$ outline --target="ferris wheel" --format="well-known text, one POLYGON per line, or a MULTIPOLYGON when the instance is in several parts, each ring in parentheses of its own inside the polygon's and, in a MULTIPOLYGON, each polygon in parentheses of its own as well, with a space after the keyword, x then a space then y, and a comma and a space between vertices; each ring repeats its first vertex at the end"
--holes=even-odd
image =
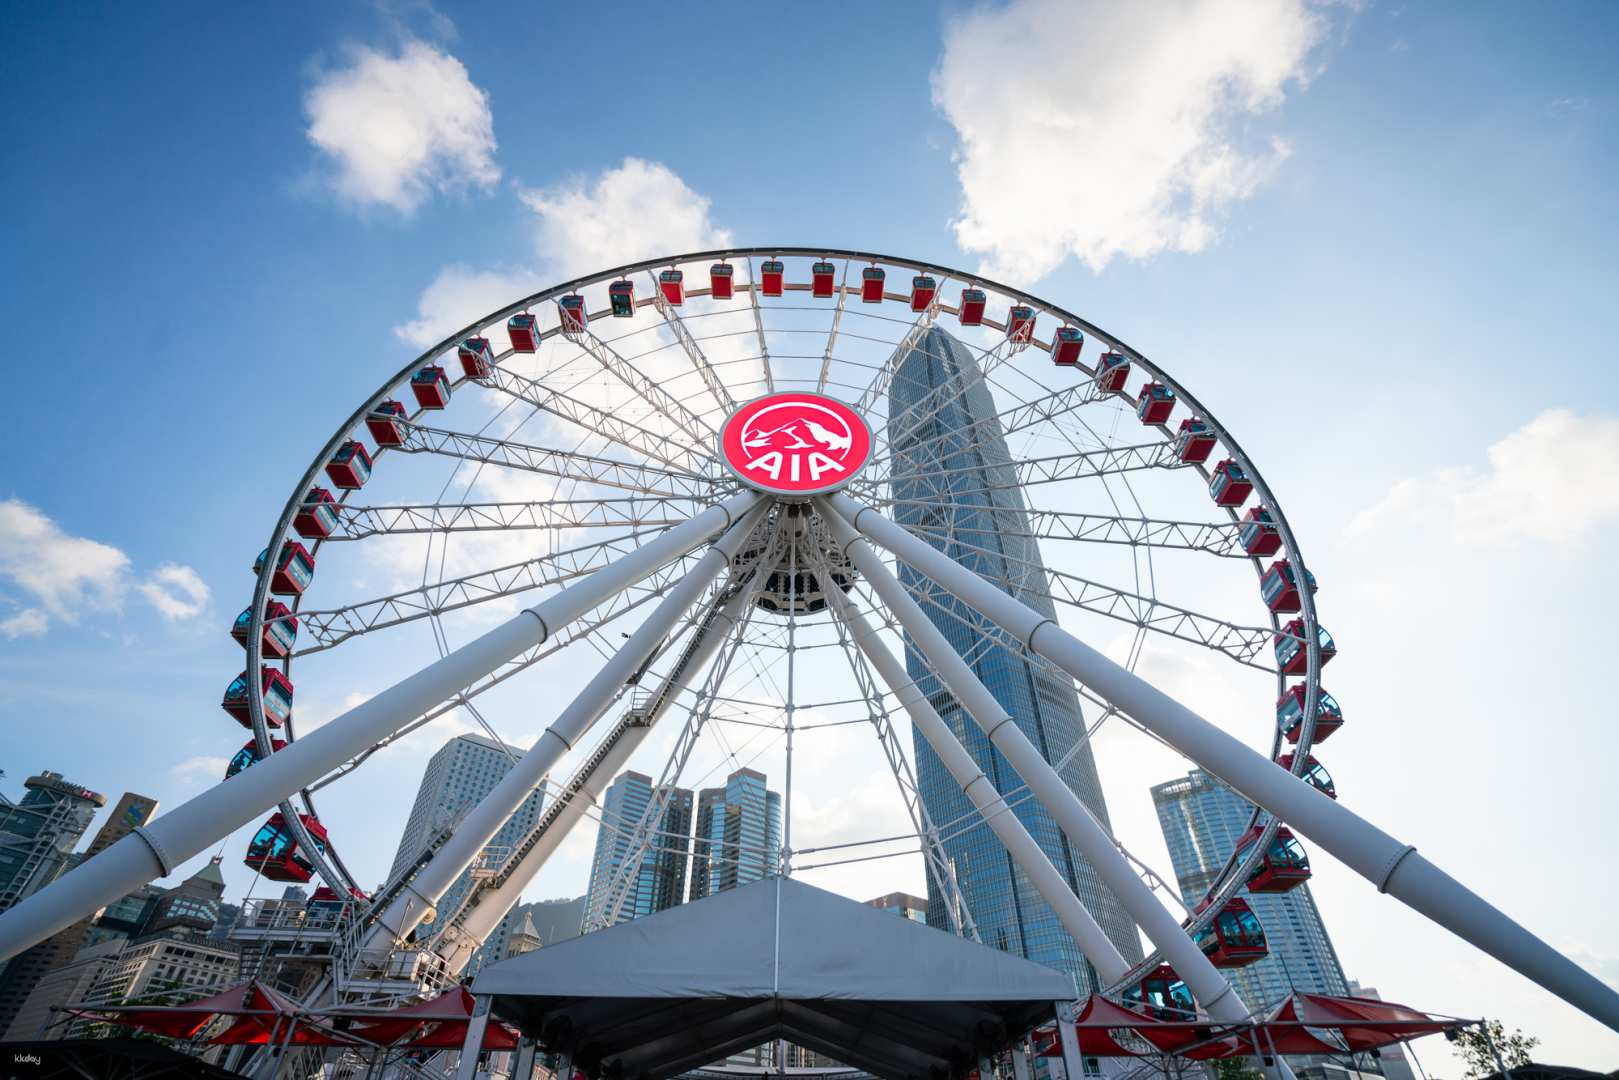
MULTIPOLYGON (((808 874, 847 859, 895 857, 892 835, 824 843, 794 819, 793 763, 812 760, 824 731, 868 727, 911 824, 903 857, 920 858, 951 930, 990 941, 953 846, 971 831, 992 833, 1110 992, 1146 1004, 1240 1020, 1264 1002, 1242 1002, 1222 972, 1265 956, 1265 936, 1244 897, 1295 888, 1311 875, 1306 840, 1609 1024, 1619 1023, 1612 992, 1343 805, 1316 751, 1345 721, 1321 676, 1337 649, 1316 618, 1315 583, 1277 497, 1229 430, 1169 372, 1073 311, 969 273, 885 255, 826 249, 752 247, 647 260, 547 288, 480 319, 395 372, 339 426, 292 486, 257 564, 253 595, 232 629, 246 657, 222 704, 248 734, 220 787, 136 835, 162 868, 273 807, 243 857, 271 880, 309 881, 365 903, 368 941, 385 952, 425 942, 442 970, 459 971, 580 819, 622 832, 632 853, 585 917, 599 927, 621 917, 643 855, 669 849, 656 802, 635 819, 608 820, 597 799, 656 728, 665 734, 657 793, 775 754, 785 785, 779 841, 745 854, 769 872, 808 874), (444 833, 432 859, 368 898, 340 854, 376 826, 320 812, 334 786, 365 788, 372 764, 401 740, 450 714, 500 740, 540 712, 546 730, 485 799, 444 833), (1184 897, 1112 830, 1098 797, 1090 744, 1110 726, 1174 750, 1255 805, 1248 827, 1204 894, 1184 897), (1216 674, 1242 704, 1214 725, 1151 685, 1178 664, 1216 674), (296 702, 345 688, 360 671, 389 687, 300 739, 296 702), (1080 901, 1074 874, 1025 823, 1036 808, 1048 814, 1110 910, 1080 901), (537 786, 546 809, 508 851, 490 842, 537 786), (1134 963, 1119 948, 1118 920, 1154 947, 1134 963), (484 871, 450 911, 437 905, 470 865, 484 871), (920 791, 943 783, 956 801, 930 805, 920 791)), ((0 943, 34 932, 0 916, 0 943)))

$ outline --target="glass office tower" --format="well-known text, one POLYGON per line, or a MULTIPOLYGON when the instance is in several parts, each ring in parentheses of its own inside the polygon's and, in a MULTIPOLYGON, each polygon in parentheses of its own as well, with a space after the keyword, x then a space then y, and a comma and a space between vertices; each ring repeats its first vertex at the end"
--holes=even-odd
MULTIPOLYGON (((991 395, 978 376, 977 360, 963 344, 938 327, 928 329, 896 367, 890 388, 889 437, 894 457, 893 495, 906 501, 893 509, 899 523, 919 528, 933 546, 1049 617, 1055 617, 1044 569, 1010 456, 991 395), (926 398, 912 416, 904 411, 926 398)), ((901 581, 924 598, 923 608, 1008 713, 1105 828, 1109 821, 1075 686, 1067 676, 1002 646, 985 647, 975 613, 901 562, 901 581)), ((1058 919, 986 826, 948 838, 944 844, 964 899, 985 943, 1076 975, 1081 995, 1099 987, 1096 975, 1058 919)), ((1131 920, 1085 859, 1072 849, 1049 813, 1031 798, 1014 802, 1014 812, 1129 962, 1143 958, 1139 938, 1131 920)), ((997 789, 1007 795, 1022 787, 1022 780, 934 676, 908 640, 907 669, 997 789)), ((932 820, 942 824, 972 816, 973 808, 924 738, 913 736, 919 787, 932 820)), ((930 879, 929 924, 948 926, 943 899, 930 879)))
MULTIPOLYGON (((1348 992, 1345 977, 1307 883, 1285 893, 1243 894, 1264 927, 1270 954, 1254 964, 1225 972, 1249 1007, 1256 1009, 1279 1001, 1295 990, 1341 996, 1348 992)), ((1182 777, 1150 789, 1181 894, 1188 904, 1195 905, 1206 893, 1246 829, 1253 806, 1199 768, 1182 777)))
MULTIPOLYGON (((689 789, 673 788, 649 849, 643 855, 630 889, 614 923, 623 922, 679 904, 685 899, 686 871, 690 850, 693 795, 689 789)), ((605 792, 602 803, 602 826, 598 829, 584 916, 593 925, 604 917, 613 881, 629 857, 636 827, 653 801, 655 791, 650 776, 630 770, 618 776, 605 792)))

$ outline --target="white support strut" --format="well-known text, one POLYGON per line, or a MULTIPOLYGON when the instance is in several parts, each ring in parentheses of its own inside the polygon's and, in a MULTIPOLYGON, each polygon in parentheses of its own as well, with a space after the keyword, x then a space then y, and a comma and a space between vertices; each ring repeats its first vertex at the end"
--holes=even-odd
POLYGON ((1065 835, 1180 975, 1204 1009, 1216 1020, 1245 1022, 1251 1013, 1225 977, 1213 965, 1131 867, 1108 834, 905 589, 866 540, 824 500, 818 505, 838 543, 904 629, 938 678, 1022 778, 1065 835))
POLYGON ((904 666, 840 589, 833 587, 825 592, 835 616, 846 625, 855 643, 902 705, 916 730, 921 733, 1017 865, 1049 905, 1082 952, 1106 981, 1113 982, 1125 974, 1130 966, 1046 855, 908 674, 904 666))
MULTIPOLYGON (((316 730, 144 826, 176 866, 211 847, 256 817, 527 649, 532 648, 618 592, 692 550, 731 525, 760 499, 751 490, 733 497, 668 530, 630 554, 563 589, 316 730)), ((47 887, 0 915, 0 962, 11 957, 164 873, 148 841, 133 835, 122 839, 47 887)))
MULTIPOLYGON (((450 970, 459 970, 511 909, 553 853, 587 811, 596 806, 602 794, 650 732, 675 695, 705 668, 728 634, 712 627, 680 667, 670 673, 654 697, 655 710, 644 722, 628 728, 604 756, 579 790, 560 796, 565 804, 540 839, 511 866, 502 868, 497 884, 487 891, 468 896, 453 931, 447 928, 440 952, 450 970)), ((743 604, 750 596, 742 589, 714 616, 729 628, 741 617, 743 604)))
POLYGON ((611 656, 519 761, 460 821, 453 836, 379 917, 370 947, 385 941, 391 949, 434 911, 440 898, 475 860, 556 763, 588 733, 618 694, 710 584, 729 565, 765 509, 757 505, 732 524, 727 531, 631 635, 620 650, 611 656))
POLYGON ((1614 1030, 1619 1032, 1619 994, 1398 840, 1319 791, 1067 632, 1061 626, 997 589, 869 507, 840 494, 824 500, 872 542, 882 546, 1016 637, 1031 651, 1054 663, 1168 744, 1386 892, 1614 1030))

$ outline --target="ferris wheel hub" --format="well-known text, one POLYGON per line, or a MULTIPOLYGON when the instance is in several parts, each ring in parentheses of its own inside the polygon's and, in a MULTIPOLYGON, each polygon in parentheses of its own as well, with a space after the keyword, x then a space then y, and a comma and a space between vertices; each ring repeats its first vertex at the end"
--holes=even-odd
POLYGON ((740 406, 726 419, 719 436, 719 454, 726 468, 751 488, 780 498, 801 499, 842 489, 859 473, 871 458, 872 434, 862 415, 836 398, 812 392, 782 392, 759 397, 740 406))

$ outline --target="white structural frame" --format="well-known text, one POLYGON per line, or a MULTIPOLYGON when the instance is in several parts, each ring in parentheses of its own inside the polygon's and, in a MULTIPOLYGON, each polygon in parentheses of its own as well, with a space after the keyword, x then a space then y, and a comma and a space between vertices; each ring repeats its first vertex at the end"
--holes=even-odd
MULTIPOLYGON (((642 462, 433 427, 408 417, 402 453, 428 453, 617 491, 613 498, 514 503, 341 506, 339 539, 375 534, 535 527, 649 526, 612 541, 571 545, 516 565, 343 609, 303 613, 323 629, 312 651, 335 644, 345 629, 436 618, 476 589, 503 596, 528 588, 554 590, 532 606, 275 753, 257 681, 274 557, 257 577, 246 646, 251 726, 262 757, 251 767, 156 819, 0 917, 0 961, 173 869, 275 806, 322 877, 334 885, 353 883, 335 852, 318 853, 298 817, 316 784, 364 760, 377 747, 471 697, 479 685, 590 617, 657 602, 515 767, 409 879, 400 881, 365 919, 369 947, 385 956, 399 949, 526 798, 652 662, 707 594, 731 627, 773 569, 767 556, 748 566, 742 552, 759 530, 809 507, 836 543, 794 552, 785 568, 790 593, 807 566, 817 573, 833 616, 877 674, 1097 970, 1117 988, 1135 979, 1157 956, 1131 968, 1063 880, 855 604, 837 587, 833 553, 846 560, 993 743, 1215 1019, 1244 1020, 1250 1012, 1193 942, 1283 822, 1376 885, 1617 1031, 1619 995, 1403 844, 1299 778, 1313 738, 1322 656, 1311 590, 1300 588, 1307 698, 1297 760, 1291 773, 1096 651, 1072 632, 935 548, 944 537, 969 554, 955 523, 904 527, 882 512, 906 501, 882 498, 880 465, 839 493, 785 501, 741 490, 709 453, 710 415, 639 369, 635 358, 587 328, 565 336, 598 364, 595 372, 678 426, 674 436, 563 387, 552 387, 501 368, 467 379, 565 422, 595 426, 642 462), (1183 925, 1166 910, 1108 834, 1028 740, 885 563, 879 547, 983 616, 1030 654, 1071 675, 1086 698, 1124 716, 1252 801, 1262 836, 1245 861, 1233 856, 1203 914, 1183 925)), ((895 356, 911 352, 948 305, 940 295, 947 280, 983 284, 1087 332, 1171 388, 1249 474, 1300 582, 1309 575, 1281 510, 1238 445, 1180 385, 1120 341, 1060 308, 957 271, 857 251, 753 248, 648 260, 609 273, 626 276, 673 263, 735 258, 748 266, 747 299, 766 389, 776 389, 754 258, 782 255, 843 258, 845 272, 815 387, 826 390, 836 340, 854 337, 849 267, 865 260, 938 274, 938 293, 909 323, 895 356)), ((663 679, 660 704, 614 729, 495 878, 442 921, 431 944, 451 964, 468 959, 641 742, 672 694, 687 691, 726 637, 711 632, 687 663, 663 679)), ((1079 364, 1076 384, 1020 402, 979 423, 1007 432, 1049 427, 1068 448, 1015 463, 1013 487, 1177 467, 1209 479, 1209 469, 1173 460, 1168 441, 1094 447, 1054 420, 1105 398, 1091 366, 1079 364)), ((1052 572, 1049 600, 1204 645, 1247 663, 1268 629, 1240 626, 1160 602, 1150 589, 1123 589, 1052 572)), ((1031 510, 1031 538, 1178 547, 1232 557, 1235 525, 1155 519, 1031 510)), ((323 463, 410 372, 503 318, 611 275, 593 275, 526 298, 453 335, 413 362, 356 411, 315 459, 283 509, 266 552, 276 554, 323 463)), ((722 409, 736 403, 687 320, 661 300, 654 285, 654 302, 667 329, 722 409)), ((987 353, 976 378, 986 384, 1025 344, 1012 338, 987 353)), ((857 395, 864 408, 885 399, 898 362, 889 360, 857 395)), ((906 431, 938 412, 950 394, 935 392, 916 405, 906 431)))

